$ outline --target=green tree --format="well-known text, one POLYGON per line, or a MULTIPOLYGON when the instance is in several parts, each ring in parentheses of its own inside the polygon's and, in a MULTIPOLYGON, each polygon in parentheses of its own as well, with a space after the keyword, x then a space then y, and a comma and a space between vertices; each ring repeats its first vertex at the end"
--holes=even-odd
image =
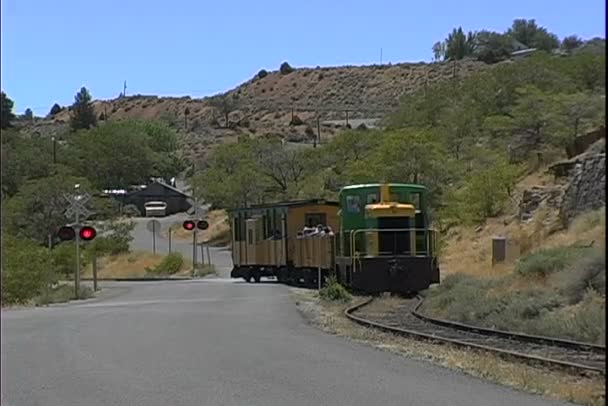
POLYGON ((55 116, 57 114, 62 111, 62 107, 57 103, 55 103, 52 107, 50 111, 48 116, 51 117, 55 116))
POLYGON ((457 160, 461 159, 463 150, 475 143, 479 130, 479 126, 478 119, 479 115, 472 100, 463 99, 445 108, 442 115, 439 128, 448 150, 453 156, 457 160))
POLYGON ((114 188, 126 188, 133 184, 139 184, 146 183, 149 177, 153 176, 155 167, 158 162, 154 160, 162 153, 156 154, 149 145, 150 139, 145 130, 145 125, 141 125, 131 122, 110 122, 105 125, 86 131, 79 131, 72 139, 69 153, 71 154, 71 163, 76 173, 87 178, 99 189, 114 188))
POLYGON ((0 110, 1 114, 0 119, 0 125, 2 129, 9 128, 11 125, 11 123, 15 118, 13 111, 14 102, 8 97, 3 90, 0 94, 0 110))
POLYGON ((504 206, 507 199, 512 193, 515 184, 520 173, 519 167, 508 163, 506 159, 499 159, 495 164, 488 168, 483 170, 477 171, 473 174, 465 188, 466 204, 474 218, 477 221, 500 214, 504 206))
POLYGON ((91 190, 87 180, 83 178, 71 176, 63 172, 54 176, 28 181, 20 188, 16 195, 7 200, 2 206, 4 225, 8 232, 21 237, 28 238, 41 244, 46 244, 49 234, 55 234, 59 227, 66 224, 65 212, 68 207, 64 197, 64 193, 74 193, 76 184, 81 185, 81 190, 91 190))
POLYGON ((514 49, 512 43, 512 39, 507 35, 484 30, 476 33, 475 38, 474 54, 477 58, 477 59, 490 64, 498 62, 509 58, 514 49))
POLYGON ((30 122, 30 123, 34 121, 34 117, 33 112, 30 108, 27 108, 24 113, 24 117, 26 121, 30 122))
POLYGON ((260 174, 255 157, 252 140, 244 140, 233 144, 224 144, 219 146, 214 150, 209 163, 209 167, 193 176, 190 183, 193 187, 195 195, 216 207, 232 208, 239 207, 244 207, 257 203, 262 203, 266 197, 267 182, 260 174))
POLYGON ((561 48, 566 51, 570 52, 575 49, 583 45, 583 43, 582 39, 575 35, 571 35, 564 38, 563 39, 561 43, 561 48))
POLYGON ((551 117, 550 114, 551 102, 550 97, 547 93, 543 92, 533 85, 528 85, 517 89, 519 96, 511 112, 513 119, 514 126, 518 129, 523 130, 532 130, 539 140, 542 139, 543 131, 546 127, 551 117))
POLYGON ((214 108, 218 113, 224 116, 226 129, 229 125, 229 117, 230 113, 238 108, 239 102, 238 96, 235 94, 231 95, 227 94, 223 94, 225 95, 216 96, 209 99, 210 106, 214 108))
POLYGON ((515 19, 507 33, 519 42, 528 47, 533 47, 533 42, 538 32, 539 28, 534 19, 529 20, 525 19, 515 19))
POLYGON ((516 40, 530 48, 535 48, 546 51, 550 51, 559 47, 560 43, 557 36, 547 31, 547 29, 543 27, 539 27, 534 19, 515 19, 507 33, 516 40))
POLYGON ((439 41, 434 44, 432 48, 435 62, 436 61, 441 61, 445 59, 446 51, 446 43, 443 41, 439 41))
POLYGON ((605 118, 605 101, 603 97, 596 95, 580 92, 569 94, 558 94, 553 96, 550 101, 551 117, 548 125, 552 140, 557 145, 568 145, 573 141, 575 137, 602 124, 605 118))
MULTIPOLYGON (((26 180, 45 178, 52 171, 52 142, 50 141, 32 139, 25 136, 13 129, 2 130, 2 157, 1 161, 2 197, 8 197, 13 196, 26 180)), ((57 144, 57 156, 63 160, 63 147, 57 144)))
POLYGON ((461 27, 455 29, 450 33, 445 41, 446 45, 445 58, 450 59, 459 60, 472 55, 474 52, 475 35, 473 32, 469 32, 466 36, 461 27))
POLYGON ((71 107, 72 109, 72 114, 70 120, 70 125, 73 130, 88 129, 97 125, 97 117, 93 108, 91 95, 85 87, 82 87, 75 97, 75 100, 71 107))

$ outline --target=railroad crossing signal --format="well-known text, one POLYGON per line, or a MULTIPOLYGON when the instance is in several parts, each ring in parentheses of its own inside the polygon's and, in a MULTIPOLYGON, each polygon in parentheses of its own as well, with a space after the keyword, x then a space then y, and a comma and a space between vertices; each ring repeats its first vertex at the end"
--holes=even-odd
POLYGON ((188 220, 183 222, 183 227, 185 230, 192 231, 196 229, 194 228, 198 228, 200 230, 204 230, 208 229, 209 225, 207 221, 205 220, 198 220, 194 221, 192 220, 188 220))
POLYGON ((58 229, 57 235, 62 241, 66 241, 73 240, 75 237, 75 231, 73 227, 65 226, 62 227, 58 229))
MULTIPOLYGON (((59 228, 57 235, 62 241, 70 241, 76 238, 76 231, 74 227, 70 226, 64 226, 59 228)), ((88 226, 78 227, 78 234, 81 240, 86 241, 90 241, 95 238, 97 233, 95 228, 88 226)))

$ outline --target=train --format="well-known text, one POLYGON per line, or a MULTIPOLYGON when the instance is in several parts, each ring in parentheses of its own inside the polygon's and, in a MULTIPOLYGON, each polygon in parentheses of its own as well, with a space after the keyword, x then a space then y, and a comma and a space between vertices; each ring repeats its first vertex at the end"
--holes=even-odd
POLYGON ((332 276, 341 284, 357 292, 372 294, 387 292, 402 294, 416 293, 440 282, 440 272, 436 250, 436 232, 432 229, 428 203, 427 189, 424 185, 393 183, 352 184, 341 188, 337 202, 319 199, 291 201, 233 209, 229 213, 232 241, 233 278, 242 278, 249 282, 260 282, 262 277, 272 277, 285 284, 302 286, 321 287, 332 276))

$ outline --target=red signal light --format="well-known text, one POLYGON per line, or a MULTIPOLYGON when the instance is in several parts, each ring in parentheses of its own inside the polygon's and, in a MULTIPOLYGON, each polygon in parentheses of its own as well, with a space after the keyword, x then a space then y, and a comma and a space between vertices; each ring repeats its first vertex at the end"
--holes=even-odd
POLYGON ((57 233, 57 235, 62 241, 66 241, 73 240, 75 237, 75 231, 73 227, 65 226, 61 227, 60 227, 57 233))
POLYGON ((194 221, 193 221, 188 220, 183 222, 183 228, 190 231, 195 229, 195 225, 194 221))
POLYGON ((96 231, 93 227, 87 226, 85 226, 80 229, 80 233, 79 234, 81 239, 87 241, 93 240, 96 236, 96 231))

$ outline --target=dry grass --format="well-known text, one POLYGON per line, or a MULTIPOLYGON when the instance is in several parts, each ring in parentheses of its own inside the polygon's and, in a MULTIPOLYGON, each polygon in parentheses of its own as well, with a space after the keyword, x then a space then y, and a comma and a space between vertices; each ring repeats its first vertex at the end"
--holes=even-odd
MULTIPOLYGON (((139 251, 100 258, 98 260, 98 278, 138 278, 146 276, 146 268, 153 268, 159 264, 163 259, 163 255, 155 255, 151 253, 139 251)), ((184 263, 180 271, 175 274, 177 276, 189 276, 191 272, 192 268, 191 262, 184 258, 184 263)), ((89 264, 83 273, 83 277, 92 277, 92 266, 89 264)))
MULTIPOLYGON (((315 291, 293 288, 292 291, 298 307, 303 315, 313 324, 325 331, 401 355, 432 362, 448 368, 460 370, 474 376, 518 389, 552 398, 566 400, 587 405, 605 405, 605 383, 603 378, 597 375, 583 376, 571 375, 562 371, 555 371, 544 368, 501 359, 494 355, 479 351, 465 350, 445 345, 434 344, 398 336, 357 325, 346 318, 343 313, 348 304, 337 304, 321 301, 315 291)), ((365 311, 383 311, 395 305, 396 298, 383 298, 365 311)))
POLYGON ((448 241, 441 256, 440 265, 444 274, 463 273, 478 277, 493 277, 507 274, 514 270, 514 262, 501 264, 492 267, 491 260, 492 254, 491 249, 492 237, 501 235, 511 239, 518 245, 521 257, 539 248, 546 248, 576 244, 587 244, 593 241, 595 246, 601 246, 605 244, 605 208, 595 211, 582 214, 575 219, 567 230, 550 233, 549 228, 545 223, 546 219, 554 214, 546 210, 540 210, 533 221, 527 224, 522 224, 515 220, 505 217, 489 219, 481 230, 470 227, 457 227, 451 230, 448 241))

